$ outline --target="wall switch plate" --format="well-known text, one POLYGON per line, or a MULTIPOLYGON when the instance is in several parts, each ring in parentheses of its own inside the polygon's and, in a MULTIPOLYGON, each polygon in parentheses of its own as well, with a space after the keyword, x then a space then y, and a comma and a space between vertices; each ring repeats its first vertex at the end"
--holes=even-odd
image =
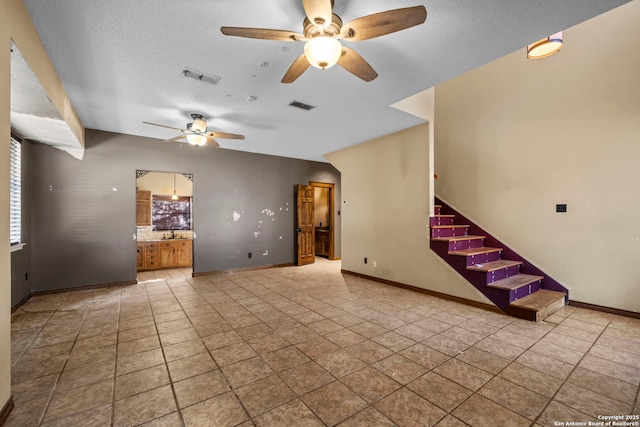
POLYGON ((373 261, 372 262, 372 267, 375 267, 373 268, 377 267, 377 264, 375 260, 373 261))
POLYGON ((248 258, 251 259, 252 258, 252 254, 250 251, 248 254, 248 258))
POLYGON ((364 264, 367 264, 367 259, 365 256, 364 260, 364 264))
POLYGON ((556 204, 556 212, 561 213, 566 213, 567 211, 567 205, 565 204, 556 204))

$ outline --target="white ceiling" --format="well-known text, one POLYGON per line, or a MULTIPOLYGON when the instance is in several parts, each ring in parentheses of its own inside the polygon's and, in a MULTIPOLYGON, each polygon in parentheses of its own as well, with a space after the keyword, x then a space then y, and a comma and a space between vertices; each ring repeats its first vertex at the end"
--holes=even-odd
MULTIPOLYGON (((324 154, 422 123, 424 119, 391 107, 395 103, 467 71, 519 49, 531 42, 569 27, 625 3, 630 0, 429 0, 336 0, 334 10, 345 22, 366 15, 390 9, 424 4, 428 12, 427 23, 404 31, 357 43, 344 42, 358 52, 379 72, 376 80, 366 83, 337 66, 323 71, 311 68, 294 83, 286 85, 279 82, 290 65, 303 51, 303 43, 260 40, 222 36, 220 26, 271 28, 301 32, 304 13, 301 0, 186 0, 138 0, 23 0, 73 105, 86 128, 164 139, 178 135, 174 131, 142 124, 147 121, 180 127, 191 121, 189 114, 196 111, 209 119, 209 130, 245 134, 246 140, 219 140, 224 148, 325 162, 324 154), (222 77, 217 85, 206 84, 183 76, 184 68, 222 77), (317 106, 309 112, 287 106, 293 100, 317 106)), ((566 39, 565 49, 570 49, 571 41, 566 39)))

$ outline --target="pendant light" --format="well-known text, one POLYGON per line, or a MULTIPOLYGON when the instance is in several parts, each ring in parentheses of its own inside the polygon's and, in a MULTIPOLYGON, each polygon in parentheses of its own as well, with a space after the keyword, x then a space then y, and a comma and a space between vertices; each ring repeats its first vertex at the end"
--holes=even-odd
POLYGON ((536 42, 527 46, 527 58, 532 59, 539 59, 547 57, 552 55, 558 52, 562 48, 563 44, 563 33, 559 32, 554 34, 536 42))
POLYGON ((174 180, 174 191, 172 197, 171 195, 171 200, 177 201, 179 199, 176 190, 176 175, 175 173, 173 174, 174 180))

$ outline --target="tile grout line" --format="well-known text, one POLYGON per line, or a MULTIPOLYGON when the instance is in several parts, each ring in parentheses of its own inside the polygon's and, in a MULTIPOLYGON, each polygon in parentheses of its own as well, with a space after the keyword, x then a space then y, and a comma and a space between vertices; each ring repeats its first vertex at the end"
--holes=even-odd
MULTIPOLYGON (((69 350, 61 370, 57 377, 53 387, 48 397, 47 402, 38 421, 38 426, 42 425, 44 421, 46 413, 48 411, 54 395, 59 383, 61 377, 68 362, 70 356, 77 342, 80 331, 85 320, 90 307, 95 297, 95 292, 94 290, 92 297, 91 303, 87 307, 82 318, 82 321, 74 338, 72 346, 69 350)), ((52 315, 48 320, 47 323, 50 321, 54 314, 58 312, 61 305, 62 305, 61 303, 52 315)))
MULTIPOLYGON (((548 407, 554 400, 560 391, 567 383, 569 379, 573 373, 579 366, 582 361, 587 356, 589 352, 600 338, 604 332, 609 326, 612 320, 609 320, 598 336, 593 342, 589 348, 582 356, 578 362, 577 362, 550 399, 533 421, 532 425, 536 423, 544 412, 548 407)), ((565 405, 577 411, 582 413, 582 411, 569 405, 565 405)), ((572 312, 565 320, 571 317, 573 314, 572 312)), ((589 414, 584 414, 589 416, 589 414)))
MULTIPOLYGON (((164 362, 172 392, 173 397, 176 407, 176 413, 177 411, 181 427, 184 427, 184 421, 181 409, 178 402, 173 380, 172 379, 167 360, 164 347, 161 339, 157 324, 156 317, 149 295, 148 289, 146 284, 144 284, 145 290, 151 311, 151 314, 154 322, 154 326, 162 354, 163 356, 164 362)), ((170 289, 171 293, 175 298, 175 294, 173 292, 166 279, 162 279, 165 285, 170 289)), ((169 414, 164 414, 161 416, 154 419, 157 419, 161 418, 169 414)), ((146 423, 154 420, 146 420, 142 423, 146 423)), ((156 388, 163 387, 161 386, 156 388)))
POLYGON ((112 396, 111 403, 110 426, 113 427, 115 423, 115 398, 116 386, 118 363, 118 356, 120 329, 120 319, 122 303, 122 293, 123 289, 120 286, 120 292, 118 300, 118 316, 116 324, 116 334, 115 353, 114 372, 113 379, 112 396))

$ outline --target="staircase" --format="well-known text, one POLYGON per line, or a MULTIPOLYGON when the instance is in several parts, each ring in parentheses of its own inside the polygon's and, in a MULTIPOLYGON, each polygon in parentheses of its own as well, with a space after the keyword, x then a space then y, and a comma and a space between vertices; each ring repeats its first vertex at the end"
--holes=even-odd
POLYGON ((565 305, 568 297, 568 290, 513 252, 483 230, 470 222, 438 199, 439 204, 435 206, 435 214, 430 219, 431 239, 430 248, 502 310, 507 314, 520 318, 533 321, 541 321, 565 305), (461 218, 467 225, 456 224, 456 218, 461 218))

